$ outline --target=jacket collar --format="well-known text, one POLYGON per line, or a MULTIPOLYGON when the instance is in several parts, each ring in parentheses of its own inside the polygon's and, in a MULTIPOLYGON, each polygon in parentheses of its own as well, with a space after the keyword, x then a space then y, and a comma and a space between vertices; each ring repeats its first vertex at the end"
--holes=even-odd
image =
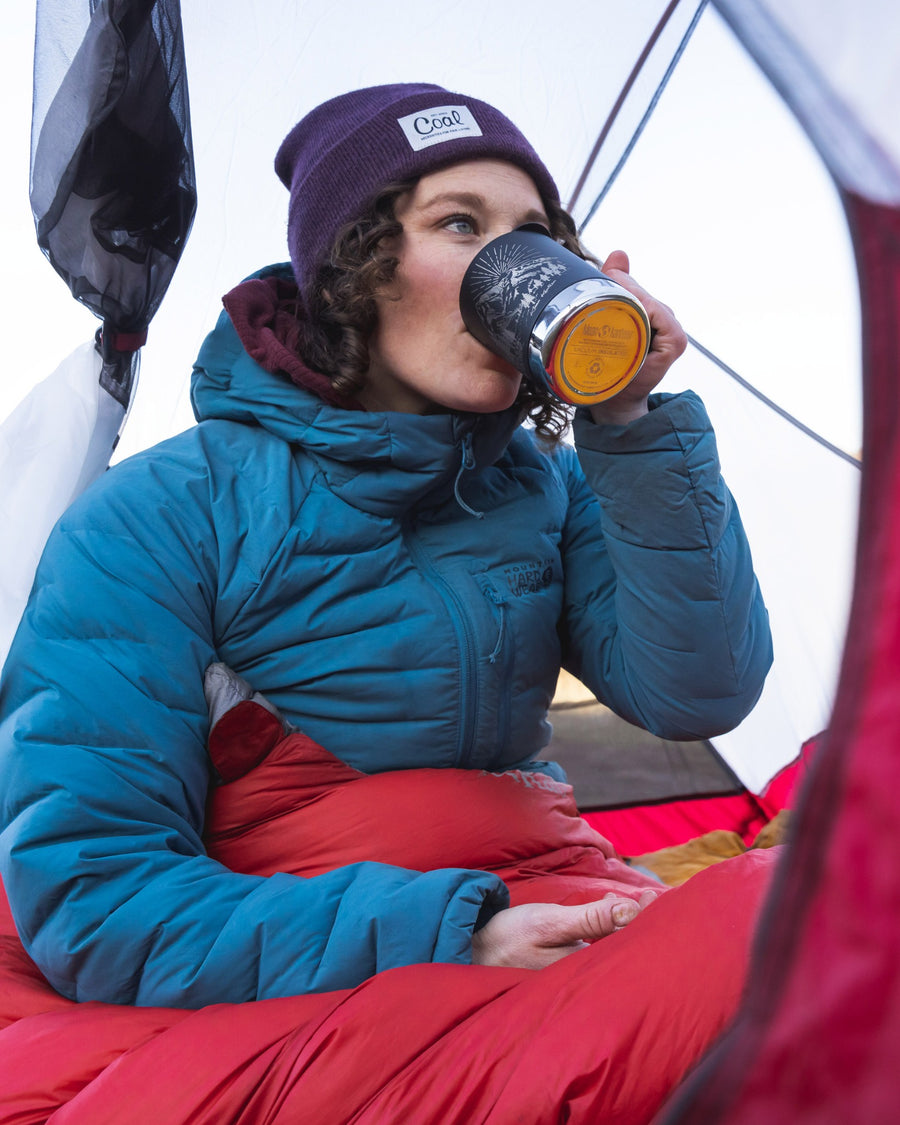
POLYGON ((289 266, 277 266, 256 274, 250 291, 235 298, 240 286, 225 297, 226 311, 204 343, 194 369, 191 396, 197 420, 227 419, 256 425, 304 450, 318 465, 330 489, 355 506, 380 515, 398 517, 413 506, 437 503, 451 495, 459 477, 458 497, 465 492, 465 473, 480 471, 500 458, 522 417, 518 407, 488 415, 450 413, 427 415, 364 411, 337 398, 324 377, 307 369, 289 349, 283 312, 289 266), (265 282, 264 292, 253 283, 265 282))

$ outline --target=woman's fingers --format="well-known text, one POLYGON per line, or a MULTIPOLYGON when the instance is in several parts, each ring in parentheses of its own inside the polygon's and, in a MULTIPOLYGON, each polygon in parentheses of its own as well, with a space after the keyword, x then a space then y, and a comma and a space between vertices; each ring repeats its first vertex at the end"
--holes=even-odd
POLYGON ((637 375, 625 389, 613 398, 590 408, 595 421, 602 424, 626 424, 647 412, 647 396, 660 382, 669 368, 687 347, 687 336, 671 308, 656 299, 630 276, 628 255, 624 251, 615 250, 607 257, 601 268, 603 273, 640 300, 648 315, 652 331, 650 350, 637 375))
POLYGON ((616 250, 609 255, 601 268, 603 272, 639 299, 646 309, 654 335, 650 351, 644 367, 655 360, 658 368, 663 357, 667 364, 660 373, 659 379, 675 359, 683 353, 687 345, 687 336, 671 308, 655 298, 630 276, 628 255, 623 251, 616 250))
POLYGON ((630 271, 630 264, 628 254, 621 250, 615 250, 610 253, 601 267, 601 272, 606 273, 610 270, 614 270, 628 275, 630 271))
POLYGON ((626 926, 656 897, 656 891, 643 892, 638 901, 611 893, 594 902, 573 906, 561 906, 553 904, 527 904, 502 911, 495 915, 473 938, 473 963, 535 969, 542 968, 626 926))
POLYGON ((553 923, 556 927, 553 944, 564 944, 577 942, 590 943, 607 936, 624 927, 640 913, 642 907, 634 900, 610 893, 600 900, 579 906, 559 907, 560 913, 553 916, 553 923))

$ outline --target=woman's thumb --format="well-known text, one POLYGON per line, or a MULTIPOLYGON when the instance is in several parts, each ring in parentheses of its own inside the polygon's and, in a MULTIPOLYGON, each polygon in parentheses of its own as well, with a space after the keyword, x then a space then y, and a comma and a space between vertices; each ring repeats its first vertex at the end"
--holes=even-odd
POLYGON ((594 941, 606 936, 622 928, 634 919, 641 910, 639 904, 630 899, 611 894, 600 900, 586 904, 581 908, 582 914, 580 931, 578 936, 581 940, 594 941))

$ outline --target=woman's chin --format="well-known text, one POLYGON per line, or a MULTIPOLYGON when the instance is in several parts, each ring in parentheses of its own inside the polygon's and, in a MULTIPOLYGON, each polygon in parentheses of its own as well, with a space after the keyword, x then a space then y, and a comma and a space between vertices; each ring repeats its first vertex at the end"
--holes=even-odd
POLYGON ((471 399, 473 404, 466 408, 472 412, 493 413, 505 410, 514 404, 518 396, 522 380, 521 374, 498 357, 495 366, 486 367, 480 375, 476 386, 472 387, 471 399))
POLYGON ((465 413, 480 413, 489 414, 503 412, 514 404, 517 398, 518 390, 512 393, 508 390, 504 393, 474 395, 456 404, 451 409, 465 413))

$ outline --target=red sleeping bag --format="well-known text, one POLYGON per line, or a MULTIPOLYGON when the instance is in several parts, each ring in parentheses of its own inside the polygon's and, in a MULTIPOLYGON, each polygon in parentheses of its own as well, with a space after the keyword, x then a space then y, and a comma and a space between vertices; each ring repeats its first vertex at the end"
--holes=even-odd
MULTIPOLYGON (((442 1125, 648 1122, 673 1088, 729 1020, 741 996, 755 917, 775 858, 776 848, 727 861, 664 893, 624 929, 542 971, 427 964, 385 971, 352 990, 187 1011, 68 1002, 51 990, 17 940, 5 898, 0 911, 0 1122, 98 1125, 265 1123, 442 1125)), ((225 783, 212 793, 208 821, 209 853, 233 869, 260 874, 282 871, 306 876, 359 860, 378 860, 421 870, 449 865, 494 870, 508 883, 513 901, 584 902, 614 891, 638 897, 648 881, 616 858, 611 846, 579 817, 569 787, 533 775, 428 769, 366 776, 346 766, 299 733, 282 738, 277 720, 261 720, 258 705, 245 702, 216 727, 210 749, 225 783)))

